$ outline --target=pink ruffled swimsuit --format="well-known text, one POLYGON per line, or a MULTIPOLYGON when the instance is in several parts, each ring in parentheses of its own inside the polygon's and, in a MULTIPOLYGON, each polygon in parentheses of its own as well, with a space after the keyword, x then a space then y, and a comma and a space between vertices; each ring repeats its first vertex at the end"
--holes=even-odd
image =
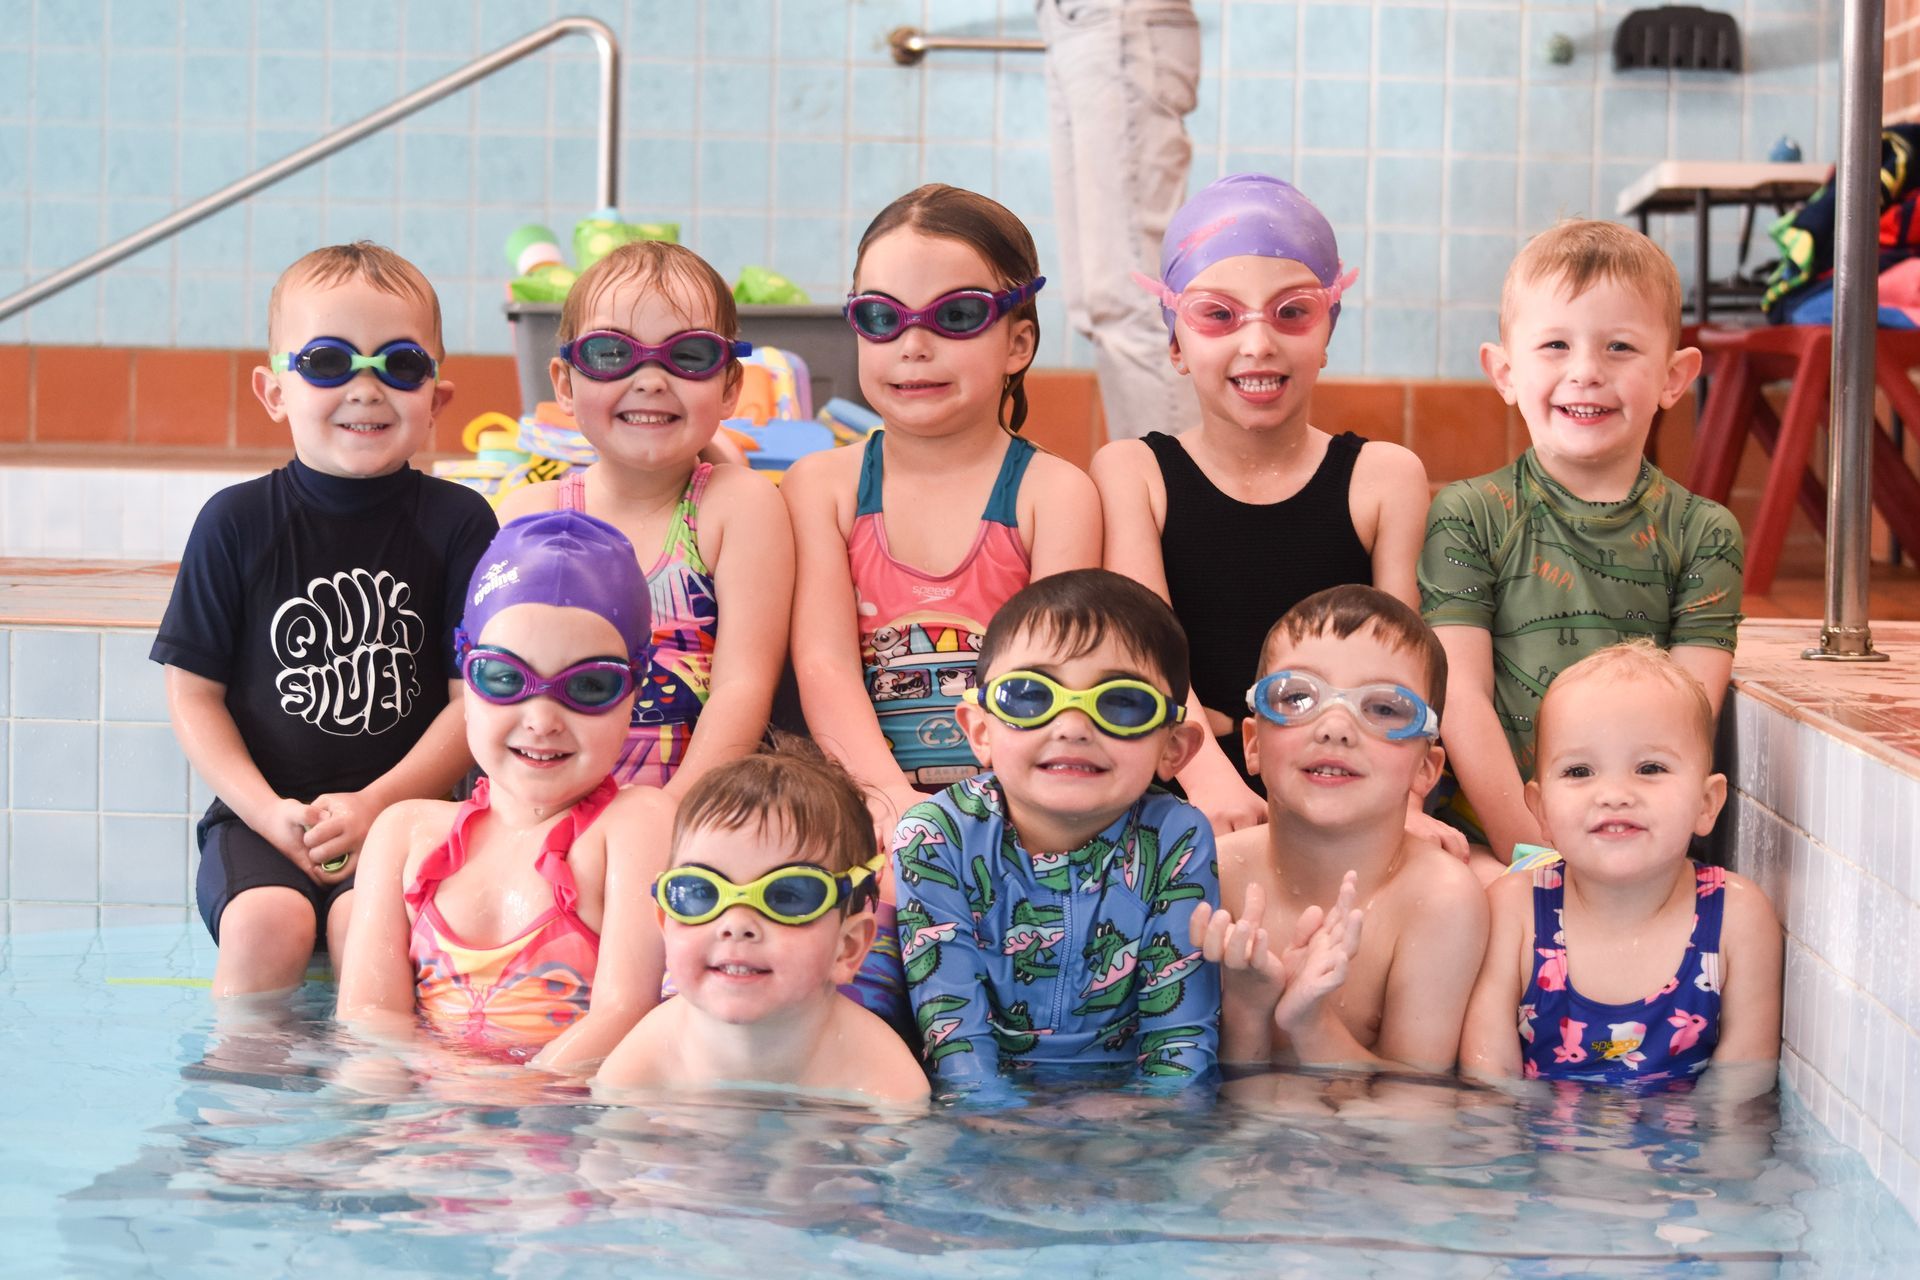
POLYGON ((575 841, 617 795, 617 785, 609 776, 550 830, 536 859, 536 870, 552 889, 553 906, 512 939, 489 947, 462 940, 443 918, 434 899, 438 886, 467 862, 470 824, 489 807, 489 781, 483 777, 457 812, 447 840, 426 857, 404 895, 413 916, 409 952, 415 968, 417 1008, 441 1031, 478 1047, 493 1049, 536 1048, 550 1041, 587 1012, 600 938, 577 914, 578 891, 567 857, 575 841))

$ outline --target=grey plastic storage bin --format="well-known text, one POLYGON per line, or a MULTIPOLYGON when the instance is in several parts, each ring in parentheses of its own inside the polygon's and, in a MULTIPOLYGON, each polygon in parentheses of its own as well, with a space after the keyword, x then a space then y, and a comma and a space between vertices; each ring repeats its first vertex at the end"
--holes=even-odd
MULTIPOLYGON (((742 338, 755 344, 777 347, 795 353, 807 362, 815 413, 835 396, 865 405, 858 383, 856 337, 836 305, 769 306, 740 305, 742 338)), ((561 304, 508 301, 503 308, 511 325, 523 414, 531 411, 535 403, 554 398, 547 368, 556 351, 561 304)))

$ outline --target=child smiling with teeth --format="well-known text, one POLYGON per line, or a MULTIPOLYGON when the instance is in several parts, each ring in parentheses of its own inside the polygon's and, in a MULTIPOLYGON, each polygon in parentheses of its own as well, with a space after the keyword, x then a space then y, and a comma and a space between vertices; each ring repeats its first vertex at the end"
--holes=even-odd
POLYGON ((1578 220, 1561 223, 1531 241, 1509 269, 1502 296, 1500 341, 1482 346, 1482 365, 1506 402, 1519 408, 1532 447, 1500 471, 1447 485, 1433 501, 1419 567, 1421 608, 1445 646, 1454 679, 1446 743, 1455 774, 1437 788, 1443 818, 1492 850, 1474 864, 1485 880, 1507 862, 1514 844, 1541 842, 1540 825, 1521 800, 1535 765, 1535 721, 1544 692, 1559 672, 1600 648, 1640 635, 1652 639, 1703 686, 1716 713, 1727 686, 1740 611, 1743 546, 1738 523, 1723 507, 1685 492, 1644 456, 1654 416, 1677 402, 1700 370, 1700 351, 1679 346, 1681 295, 1678 273, 1665 253, 1643 235, 1614 223, 1578 220))
POLYGON ((1173 775, 1199 746, 1200 730, 1184 718, 1186 642, 1171 609, 1148 589, 1108 571, 1091 569, 1046 576, 1015 594, 994 617, 979 652, 980 686, 959 706, 959 721, 977 758, 992 772, 958 783, 905 813, 894 838, 901 947, 927 1068, 942 1086, 993 1091, 999 1071, 1011 1065, 1115 1065, 1144 1077, 1184 1085, 1211 1073, 1217 1045, 1218 975, 1189 944, 1189 917, 1219 897, 1211 828, 1199 811, 1152 785, 1173 775))

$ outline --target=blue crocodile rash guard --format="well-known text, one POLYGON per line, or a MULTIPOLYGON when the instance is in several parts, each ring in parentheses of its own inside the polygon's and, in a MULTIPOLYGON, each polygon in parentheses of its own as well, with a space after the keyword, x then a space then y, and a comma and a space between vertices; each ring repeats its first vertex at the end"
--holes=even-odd
POLYGON ((893 854, 901 899, 897 926, 925 1063, 940 1084, 965 1088, 991 1081, 1003 1065, 1134 1064, 1142 1077, 1180 1084, 1210 1075, 1218 1057, 1219 974, 1189 943, 1189 920, 1197 904, 1220 902, 1213 829, 1199 809, 1155 788, 1093 840, 1071 853, 1032 854, 1020 846, 996 778, 990 772, 954 785, 906 813, 896 831, 893 854))

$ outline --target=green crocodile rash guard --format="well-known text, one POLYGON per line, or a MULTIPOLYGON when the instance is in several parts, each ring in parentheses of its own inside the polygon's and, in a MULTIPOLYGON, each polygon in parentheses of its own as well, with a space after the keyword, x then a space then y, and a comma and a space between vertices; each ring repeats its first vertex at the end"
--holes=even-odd
POLYGON ((1704 645, 1733 649, 1742 601, 1743 541, 1737 521, 1723 506, 1688 493, 1646 461, 1627 498, 1616 502, 1583 502, 1546 474, 1530 449, 1505 469, 1443 487, 1432 504, 1418 574, 1423 616, 1432 627, 1474 626, 1492 633, 1494 706, 1524 780, 1532 776, 1536 712, 1546 688, 1560 671, 1602 647, 1642 635, 1664 646, 1704 645))

